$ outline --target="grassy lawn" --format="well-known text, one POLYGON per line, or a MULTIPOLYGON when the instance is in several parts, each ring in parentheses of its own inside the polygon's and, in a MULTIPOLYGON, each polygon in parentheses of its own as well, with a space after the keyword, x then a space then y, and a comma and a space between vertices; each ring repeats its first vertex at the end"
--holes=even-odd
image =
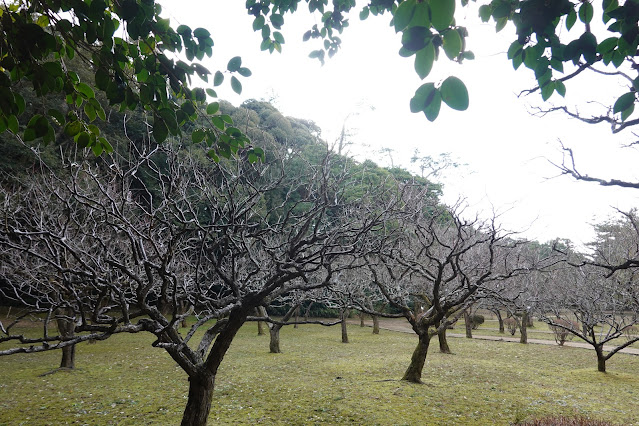
MULTIPOLYGON (((286 327, 281 332, 283 354, 268 354, 268 336, 257 336, 255 323, 243 328, 232 346, 219 374, 210 419, 210 424, 327 424, 344 423, 374 425, 459 424, 508 424, 537 416, 578 414, 623 424, 639 424, 639 358, 622 354, 615 355, 608 363, 608 374, 597 373, 594 353, 588 350, 555 346, 530 345, 451 338, 449 342, 455 355, 441 355, 434 340, 424 371, 425 386, 397 382, 407 365, 417 339, 413 335, 382 330, 380 335, 372 335, 371 329, 349 325, 350 344, 340 344, 340 329, 314 326, 286 327)), ((108 341, 78 346, 77 371, 38 376, 58 366, 60 352, 0 357, 0 425, 79 424, 178 424, 186 401, 187 377, 162 350, 150 347, 153 337, 145 334, 115 336, 108 341)))

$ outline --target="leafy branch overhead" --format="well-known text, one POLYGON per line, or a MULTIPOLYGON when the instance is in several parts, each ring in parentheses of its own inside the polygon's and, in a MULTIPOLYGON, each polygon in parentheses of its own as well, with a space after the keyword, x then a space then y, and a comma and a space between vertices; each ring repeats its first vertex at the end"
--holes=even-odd
MULTIPOLYGON (((96 155, 113 150, 110 144, 102 135, 93 121, 106 119, 104 102, 123 111, 143 108, 151 118, 152 137, 162 143, 169 135, 180 136, 187 127, 195 141, 205 141, 211 148, 209 154, 215 158, 219 155, 227 157, 244 147, 255 154, 247 145, 248 138, 235 128, 230 117, 217 113, 217 103, 208 101, 218 96, 212 88, 203 89, 193 84, 192 77, 197 76, 207 84, 211 72, 197 61, 211 56, 214 43, 208 30, 180 25, 174 31, 168 19, 161 18, 162 7, 152 0, 94 1, 49 1, 34 3, 15 1, 0 10, 0 132, 9 131, 27 141, 41 138, 43 142, 50 143, 64 133, 83 148, 90 147, 96 155), (50 101, 51 106, 40 112, 30 112, 25 125, 21 125, 19 117, 25 112, 25 101, 19 90, 26 80, 36 95, 50 101), (91 64, 93 75, 81 81, 76 60, 91 64)), ((242 87, 239 77, 249 77, 252 71, 242 65, 240 57, 229 60, 225 73, 231 74, 230 83, 235 92, 241 93, 242 87)), ((225 75, 219 71, 214 74, 214 85, 220 85, 225 75)))
MULTIPOLYGON (((160 143, 170 136, 178 137, 188 133, 195 142, 207 142, 212 158, 232 156, 241 149, 248 150, 251 159, 262 157, 250 147, 248 138, 235 126, 229 116, 219 114, 214 87, 227 83, 239 95, 242 91, 242 79, 252 75, 239 56, 233 58, 219 70, 212 72, 200 63, 206 57, 212 57, 214 43, 209 30, 181 25, 173 29, 155 0, 47 0, 40 2, 13 0, 0 5, 0 132, 9 131, 27 141, 39 139, 48 143, 65 134, 82 147, 91 148, 96 154, 113 149, 94 121, 107 119, 106 103, 123 111, 142 108, 148 113, 153 138, 160 143), (18 89, 30 85, 37 96, 50 101, 31 111, 18 89), (91 64, 93 75, 81 77, 74 60, 91 64), (196 76, 211 86, 203 89, 191 80, 196 76)), ((639 43, 639 4, 634 0, 620 4, 618 0, 589 1, 551 0, 493 0, 480 5, 478 21, 493 22, 498 32, 511 21, 516 29, 516 39, 509 45, 508 56, 516 70, 523 65, 534 73, 538 86, 529 92, 539 91, 545 101, 555 92, 562 96, 566 93, 566 82, 588 69, 602 72, 594 66, 615 67, 628 82, 609 107, 607 119, 616 129, 629 122, 635 108, 639 78, 636 56, 639 43), (600 17, 607 28, 596 30, 595 17, 600 17), (564 66, 576 67, 576 71, 565 74, 564 66)), ((393 30, 401 34, 400 56, 414 57, 414 68, 420 78, 425 80, 442 52, 450 60, 460 63, 475 56, 466 49, 467 29, 457 24, 456 16, 466 13, 454 0, 370 0, 359 12, 359 20, 390 13, 393 30)), ((322 44, 308 55, 322 62, 337 53, 341 45, 341 34, 349 25, 349 14, 357 7, 354 0, 305 0, 308 10, 320 19, 302 37, 308 41, 317 40, 322 44)), ((262 33, 261 50, 272 52, 281 51, 285 41, 282 30, 286 21, 298 10, 301 0, 246 0, 245 6, 249 15, 253 16, 252 30, 262 33)), ((410 102, 411 111, 424 113, 431 122, 438 117, 442 102, 456 110, 466 110, 469 103, 468 91, 462 80, 451 76, 440 82, 426 82, 418 88, 410 102)), ((461 0, 461 7, 469 5, 467 0, 461 0)))

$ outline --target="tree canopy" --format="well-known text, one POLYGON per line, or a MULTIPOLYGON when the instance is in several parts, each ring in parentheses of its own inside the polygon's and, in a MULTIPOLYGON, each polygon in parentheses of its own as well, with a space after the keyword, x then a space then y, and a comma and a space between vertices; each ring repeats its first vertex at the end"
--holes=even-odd
MULTIPOLYGON (((214 87, 226 82, 239 94, 242 89, 241 79, 252 75, 239 56, 219 64, 219 70, 209 70, 199 62, 212 55, 214 43, 208 30, 181 25, 176 28, 163 16, 161 5, 152 0, 49 0, 38 2, 14 0, 0 6, 0 133, 8 130, 27 141, 41 138, 45 143, 53 141, 61 131, 74 138, 81 147, 90 147, 97 153, 111 150, 111 145, 94 124, 95 119, 105 120, 106 110, 97 93, 102 93, 105 101, 123 111, 141 107, 148 112, 153 138, 160 143, 170 135, 190 134, 195 142, 206 141, 212 149, 210 155, 227 157, 243 148, 250 148, 247 137, 235 126, 230 116, 220 113, 214 87), (45 103, 39 112, 30 111, 17 89, 24 84, 31 85, 37 96, 54 95, 56 101, 45 103), (82 78, 73 63, 79 59, 92 65, 90 78, 82 78), (191 80, 196 76, 212 87, 200 88, 191 80)), ((566 0, 528 0, 524 1, 494 0, 480 5, 478 21, 493 22, 498 32, 510 22, 516 27, 516 38, 510 45, 508 56, 516 69, 523 65, 533 72, 538 84, 531 92, 539 92, 545 101, 555 92, 563 96, 566 91, 566 82, 587 70, 623 76, 629 82, 599 117, 578 117, 590 122, 609 122, 615 132, 639 122, 630 118, 634 110, 639 79, 636 75, 635 59, 639 42, 639 4, 631 0, 620 5, 617 0, 573 2, 566 0), (612 71, 604 71, 598 66, 613 67, 612 71), (600 16, 606 27, 602 27, 595 16, 600 16)), ((424 80, 442 52, 450 61, 461 62, 475 57, 466 47, 466 39, 473 35, 456 21, 469 1, 442 0, 372 0, 359 11, 359 20, 389 13, 394 30, 402 34, 399 55, 414 58, 415 72, 424 80)), ((305 40, 320 41, 321 45, 309 55, 322 61, 338 52, 341 44, 340 34, 349 26, 349 17, 357 6, 353 0, 305 0, 309 11, 320 16, 319 22, 302 35, 305 40)), ((281 51, 284 40, 280 30, 301 5, 301 0, 248 1, 245 8, 254 18, 252 30, 262 32, 261 50, 281 51)), ((453 75, 439 82, 426 82, 417 88, 410 102, 411 111, 424 113, 428 120, 435 120, 443 103, 456 110, 466 110, 470 96, 463 82, 453 75)), ((262 155, 257 150, 249 159, 256 160, 262 155)))

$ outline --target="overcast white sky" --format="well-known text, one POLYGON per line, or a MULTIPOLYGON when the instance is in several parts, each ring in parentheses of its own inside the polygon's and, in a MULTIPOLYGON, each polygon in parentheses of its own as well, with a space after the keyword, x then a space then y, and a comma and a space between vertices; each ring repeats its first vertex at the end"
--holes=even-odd
MULTIPOLYGON (((350 153, 358 159, 369 158, 382 165, 389 165, 388 156, 378 151, 390 147, 395 165, 411 168, 410 159, 416 147, 423 156, 449 152, 458 161, 469 165, 452 170, 442 179, 445 201, 452 202, 463 196, 468 202, 467 212, 488 216, 494 210, 501 215, 501 221, 507 229, 525 231, 525 236, 545 241, 560 236, 581 244, 592 239, 591 223, 602 220, 614 213, 612 207, 627 209, 637 205, 638 190, 606 188, 593 184, 575 182, 567 177, 554 178, 558 173, 547 161, 561 161, 558 139, 574 149, 580 171, 585 174, 639 181, 639 173, 634 166, 638 157, 634 149, 619 150, 618 145, 632 141, 632 133, 614 137, 606 125, 587 125, 558 114, 541 118, 532 117, 529 113, 533 105, 543 105, 539 95, 518 98, 516 93, 533 86, 532 73, 522 68, 515 72, 505 54, 512 37, 508 30, 496 34, 492 24, 480 24, 475 9, 462 10, 457 16, 458 24, 466 16, 469 32, 468 47, 477 57, 461 65, 449 62, 443 54, 426 80, 436 82, 452 74, 465 81, 470 93, 470 108, 464 112, 456 112, 443 105, 438 119, 432 124, 421 114, 411 114, 408 102, 421 83, 413 68, 413 58, 401 58, 397 53, 400 46, 399 38, 389 26, 390 16, 372 17, 361 23, 355 13, 342 37, 343 49, 323 67, 307 56, 317 46, 301 42, 302 35, 316 20, 303 12, 285 16, 283 54, 260 52, 261 35, 252 32, 252 18, 247 15, 242 2, 235 0, 163 0, 164 13, 173 23, 208 28, 215 42, 213 60, 205 63, 211 71, 224 71, 229 58, 240 55, 254 75, 243 80, 242 96, 235 95, 227 84, 217 90, 219 96, 238 106, 245 99, 274 99, 274 103, 284 115, 314 120, 322 129, 324 139, 331 143, 336 139, 344 121, 352 134, 350 153)), ((621 83, 599 78, 587 80, 580 85, 568 84, 567 105, 578 104, 580 111, 587 111, 588 101, 618 94, 621 83), (595 89, 598 97, 589 95, 595 89)), ((555 93, 550 101, 565 102, 555 93)))

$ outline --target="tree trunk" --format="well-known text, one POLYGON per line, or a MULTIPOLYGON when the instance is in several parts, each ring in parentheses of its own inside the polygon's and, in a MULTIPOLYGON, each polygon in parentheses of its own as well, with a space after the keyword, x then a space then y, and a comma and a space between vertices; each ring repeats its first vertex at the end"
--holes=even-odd
POLYGON ((299 321, 299 317, 300 309, 299 304, 295 310, 295 321, 294 328, 298 328, 299 327, 298 323, 299 321))
POLYGON ((365 319, 364 321, 365 314, 363 312, 359 312, 358 317, 359 315, 360 321, 360 327, 365 327, 365 319))
MULTIPOLYGON (((60 368, 71 369, 75 368, 75 344, 68 346, 62 348, 62 356, 60 366, 60 368)), ((75 327, 75 323, 71 320, 60 318, 56 320, 59 333, 65 339, 71 339, 74 335, 75 327)), ((65 310, 61 310, 60 314, 70 316, 74 313, 65 310)))
POLYGON ((466 338, 471 338, 472 340, 472 326, 470 318, 470 316, 467 310, 464 310, 464 317, 466 334, 466 338))
POLYGON ((529 315, 527 311, 524 311, 522 315, 520 329, 521 334, 520 337, 520 343, 525 344, 527 344, 527 328, 529 320, 528 319, 529 315))
POLYGON ((494 310, 496 311, 492 311, 496 314, 498 320, 499 326, 499 332, 500 334, 504 334, 505 332, 504 323, 503 319, 499 310, 494 310))
POLYGON ((346 319, 348 315, 348 310, 342 308, 340 312, 341 316, 341 329, 342 343, 349 343, 347 332, 346 321, 346 319))
MULTIPOLYGON (((206 426, 208 416, 210 411, 213 394, 215 378, 219 367, 235 336, 244 323, 249 312, 255 312, 250 308, 245 308, 241 307, 231 311, 228 316, 228 320, 222 329, 218 334, 203 365, 199 366, 196 372, 191 376, 189 376, 189 391, 187 404, 183 414, 181 426, 206 426)), ((177 356, 172 355, 175 359, 177 356)))
POLYGON ((527 313, 527 327, 532 328, 534 328, 533 316, 529 313, 527 313))
POLYGON ((603 349, 602 345, 598 345, 594 347, 596 352, 597 357, 598 371, 601 372, 606 372, 606 359, 603 353, 603 349))
POLYGON ((424 334, 419 336, 419 341, 417 346, 412 355, 410 364, 403 376, 402 379, 403 380, 415 383, 421 383, 421 377, 427 354, 431 336, 427 332, 424 334))
POLYGON ((279 334, 281 327, 277 325, 272 325, 269 329, 270 339, 269 350, 270 348, 270 353, 281 353, 280 346, 280 339, 279 334))
POLYGON ((450 354, 452 353, 447 342, 446 330, 445 326, 438 334, 439 345, 440 351, 441 353, 450 354))
MULTIPOLYGON (((264 329, 264 322, 262 321, 258 321, 257 324, 258 332, 258 336, 260 336, 265 334, 264 329)), ((258 316, 265 316, 265 311, 264 307, 258 307, 255 309, 257 317, 258 316)))
POLYGON ((196 377, 189 377, 189 386, 188 401, 183 416, 181 426, 206 426, 208 416, 210 411, 214 387, 215 375, 201 374, 196 377))
POLYGON ((380 333, 379 320, 378 316, 374 315, 372 316, 373 324, 373 334, 378 334, 380 333))

